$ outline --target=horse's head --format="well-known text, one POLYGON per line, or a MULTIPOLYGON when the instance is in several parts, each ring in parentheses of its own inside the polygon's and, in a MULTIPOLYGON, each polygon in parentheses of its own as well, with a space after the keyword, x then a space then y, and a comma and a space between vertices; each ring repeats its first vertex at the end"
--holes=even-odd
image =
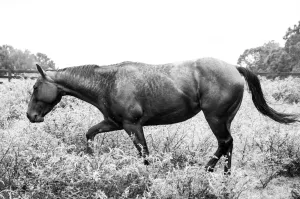
POLYGON ((41 75, 37 80, 33 87, 33 93, 32 93, 30 101, 28 105, 27 116, 31 123, 32 122, 43 122, 44 120, 44 116, 51 111, 56 104, 61 100, 62 96, 61 92, 59 92, 59 89, 52 79, 47 75, 39 65, 36 65, 38 70, 41 75))

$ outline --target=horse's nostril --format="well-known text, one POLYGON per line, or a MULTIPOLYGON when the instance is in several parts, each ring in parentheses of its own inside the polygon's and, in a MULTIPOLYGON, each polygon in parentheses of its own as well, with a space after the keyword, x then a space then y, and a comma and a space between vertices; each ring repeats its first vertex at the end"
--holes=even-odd
POLYGON ((28 112, 26 113, 28 120, 29 118, 30 122, 35 122, 37 119, 38 115, 36 114, 29 114, 28 112))

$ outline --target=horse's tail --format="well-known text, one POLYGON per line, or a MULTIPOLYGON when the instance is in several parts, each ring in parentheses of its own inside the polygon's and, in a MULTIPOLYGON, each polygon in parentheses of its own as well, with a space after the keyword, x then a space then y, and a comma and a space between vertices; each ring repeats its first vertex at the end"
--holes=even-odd
POLYGON ((298 116, 293 114, 289 114, 281 113, 276 111, 270 107, 268 105, 264 97, 261 86, 259 78, 254 73, 247 69, 243 67, 237 67, 237 71, 238 70, 240 74, 244 76, 246 81, 247 82, 252 95, 252 100, 255 106, 258 110, 258 111, 264 115, 269 117, 275 121, 286 124, 297 122, 300 122, 297 119, 298 116))

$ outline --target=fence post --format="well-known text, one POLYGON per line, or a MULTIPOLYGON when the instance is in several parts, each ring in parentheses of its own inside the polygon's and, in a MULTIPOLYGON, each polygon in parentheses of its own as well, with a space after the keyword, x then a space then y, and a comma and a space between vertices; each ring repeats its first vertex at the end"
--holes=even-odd
POLYGON ((8 69, 8 81, 10 82, 12 77, 12 73, 11 69, 8 69))

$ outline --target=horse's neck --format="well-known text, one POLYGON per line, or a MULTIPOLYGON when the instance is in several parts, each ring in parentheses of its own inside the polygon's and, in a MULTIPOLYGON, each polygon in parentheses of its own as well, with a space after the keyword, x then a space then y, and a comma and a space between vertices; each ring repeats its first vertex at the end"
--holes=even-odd
MULTIPOLYGON (((66 71, 60 71, 53 75, 53 79, 56 84, 63 90, 65 95, 70 95, 80 99, 94 105, 95 106, 101 109, 101 107, 99 107, 103 102, 105 95, 106 87, 105 89, 106 84, 101 84, 101 78, 97 78, 97 77, 92 75, 88 78, 83 76, 79 74, 73 75, 75 74, 70 74, 66 71)), ((98 74, 98 77, 102 77, 101 76, 101 74, 98 74)))

